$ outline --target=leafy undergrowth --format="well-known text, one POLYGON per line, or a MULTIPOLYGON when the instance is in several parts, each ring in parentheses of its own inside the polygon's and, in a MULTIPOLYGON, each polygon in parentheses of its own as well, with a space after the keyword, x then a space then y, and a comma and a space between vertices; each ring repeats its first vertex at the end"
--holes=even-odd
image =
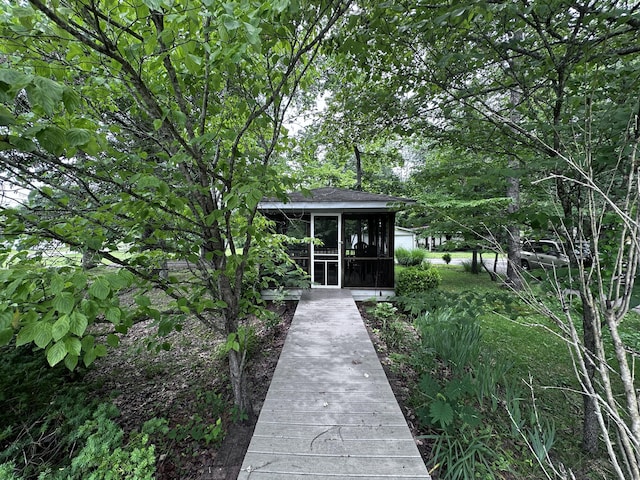
MULTIPOLYGON (((464 479, 468 478, 531 479, 539 478, 539 472, 517 440, 507 438, 508 425, 488 404, 480 405, 470 398, 452 398, 455 390, 464 396, 465 392, 460 386, 462 382, 445 362, 438 361, 428 370, 432 391, 439 383, 445 387, 423 406, 417 400, 421 394, 421 388, 426 388, 424 373, 416 362, 416 355, 422 356, 419 352, 420 332, 410 320, 399 313, 393 319, 381 320, 371 305, 361 304, 360 309, 386 373, 425 463, 433 479, 464 479), (459 386, 447 388, 455 383, 459 386)), ((470 384, 467 390, 472 391, 470 384)))
MULTIPOLYGON (((168 435, 155 439, 158 453, 157 479, 196 478, 214 471, 221 475, 228 470, 237 468, 237 458, 217 458, 225 440, 243 444, 247 439, 229 434, 244 419, 243 415, 230 406, 232 402, 226 358, 221 352, 222 336, 197 322, 190 322, 179 332, 174 332, 164 339, 172 345, 169 351, 146 351, 145 346, 151 326, 148 321, 136 326, 121 343, 118 349, 103 359, 92 373, 106 395, 110 393, 112 400, 121 411, 120 424, 128 430, 153 417, 168 419, 168 435), (216 429, 220 418, 221 429, 216 429)), ((253 335, 248 370, 250 375, 249 386, 257 409, 264 398, 295 308, 291 303, 269 306, 284 320, 276 326, 266 327, 254 318, 247 326, 253 335)), ((225 445, 224 449, 237 449, 232 445, 225 445)))
POLYGON ((550 448, 550 455, 556 465, 565 464, 580 479, 608 478, 607 463, 603 455, 588 459, 580 450, 581 398, 575 392, 575 382, 565 346, 548 330, 510 321, 508 315, 522 315, 520 304, 511 300, 508 292, 481 276, 468 274, 450 268, 443 268, 443 284, 437 292, 399 300, 396 304, 360 304, 360 308, 390 382, 433 478, 454 479, 478 478, 489 479, 529 479, 548 478, 538 465, 531 447, 544 457, 544 448, 550 448))
MULTIPOLYGON (((172 346, 168 351, 147 348, 155 330, 152 319, 135 324, 108 355, 98 360, 89 368, 70 373, 62 367, 49 368, 42 353, 8 346, 1 351, 3 362, 0 383, 0 448, 2 452, 0 474, 1 478, 58 478, 89 478, 91 471, 102 469, 120 473, 112 478, 145 478, 166 479, 235 478, 231 472, 238 470, 252 431, 241 414, 233 409, 229 386, 227 361, 220 347, 222 336, 195 321, 185 322, 181 330, 161 339, 172 346)), ((246 326, 252 336, 249 367, 249 384, 257 411, 263 401, 295 308, 291 303, 268 306, 283 320, 276 325, 267 326, 253 318, 246 326)), ((110 334, 106 325, 94 332, 97 336, 110 334)))

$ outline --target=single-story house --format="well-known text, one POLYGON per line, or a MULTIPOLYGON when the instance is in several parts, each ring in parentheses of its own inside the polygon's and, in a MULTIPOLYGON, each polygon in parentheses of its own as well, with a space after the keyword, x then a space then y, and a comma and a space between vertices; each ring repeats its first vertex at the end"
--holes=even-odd
POLYGON ((287 201, 266 199, 259 203, 259 210, 276 224, 276 231, 297 238, 309 237, 320 242, 294 246, 288 253, 303 270, 311 276, 312 288, 347 288, 352 290, 355 298, 387 298, 394 293, 395 212, 413 200, 352 190, 327 187, 312 190, 306 195, 299 193, 291 193, 287 201))

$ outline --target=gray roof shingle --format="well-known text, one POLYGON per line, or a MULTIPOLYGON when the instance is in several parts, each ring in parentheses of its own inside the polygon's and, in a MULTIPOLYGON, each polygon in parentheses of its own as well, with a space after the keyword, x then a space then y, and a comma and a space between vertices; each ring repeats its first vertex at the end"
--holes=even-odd
POLYGON ((306 196, 300 192, 294 192, 289 194, 289 202, 351 202, 355 203, 364 202, 380 202, 387 203, 392 202, 413 203, 413 200, 403 198, 348 189, 341 189, 333 187, 324 187, 310 190, 311 196, 306 196))

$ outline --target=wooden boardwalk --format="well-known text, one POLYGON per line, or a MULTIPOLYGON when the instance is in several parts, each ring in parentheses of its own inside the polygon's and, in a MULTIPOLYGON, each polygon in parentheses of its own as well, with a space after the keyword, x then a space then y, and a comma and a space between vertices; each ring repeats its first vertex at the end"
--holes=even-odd
POLYGON ((346 290, 313 289, 302 294, 238 478, 244 480, 410 479, 426 479, 430 478, 384 372, 350 292, 346 290))

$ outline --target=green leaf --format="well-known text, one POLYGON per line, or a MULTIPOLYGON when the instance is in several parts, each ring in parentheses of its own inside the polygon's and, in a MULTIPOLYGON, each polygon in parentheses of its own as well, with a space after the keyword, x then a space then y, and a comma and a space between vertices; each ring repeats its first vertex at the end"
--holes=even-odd
POLYGON ((240 27, 241 24, 242 23, 232 16, 228 14, 223 14, 222 17, 223 24, 227 31, 231 31, 235 30, 240 27))
POLYGON ((151 305, 151 301, 148 296, 143 295, 139 295, 135 297, 135 301, 139 306, 144 307, 148 307, 151 305))
POLYGON ((0 126, 6 126, 13 125, 15 122, 15 117, 6 107, 2 106, 0 106, 0 126))
POLYGON ((37 323, 34 322, 26 325, 19 331, 17 336, 16 343, 17 347, 24 345, 33 341, 37 332, 37 323))
POLYGON ((62 276, 58 275, 55 275, 51 280, 49 286, 50 293, 53 295, 57 295, 61 293, 64 289, 65 285, 65 280, 62 276))
POLYGON ((105 318, 109 321, 113 323, 119 323, 121 318, 122 313, 120 309, 117 307, 109 307, 105 313, 105 318))
MULTIPOLYGON (((14 93, 19 91, 26 87, 31 82, 33 77, 29 75, 24 74, 14 70, 0 69, 0 83, 3 83, 9 86, 11 91, 15 92, 14 93)), ((0 90, 2 90, 1 85, 0 90)))
POLYGON ((277 13, 281 13, 288 8, 289 4, 290 4, 290 0, 274 0, 272 3, 272 7, 275 12, 277 13))
POLYGON ((95 349, 91 349, 85 352, 85 354, 83 358, 83 362, 86 367, 90 366, 95 360, 97 358, 95 353, 95 349))
POLYGON ((11 328, 5 328, 1 330, 0 331, 0 346, 6 345, 10 342, 14 335, 14 330, 11 328))
POLYGON ((52 303, 55 310, 62 314, 69 314, 73 311, 75 304, 75 299, 73 295, 69 292, 62 292, 56 296, 52 303))
POLYGON ((65 314, 60 317, 52 326, 52 336, 54 341, 58 341, 63 337, 69 332, 70 326, 69 316, 65 314))
POLYGON ((73 113, 76 110, 81 107, 81 99, 74 89, 69 88, 65 88, 62 95, 62 100, 64 104, 66 109, 69 113, 73 113))
POLYGON ((52 325, 45 321, 41 322, 36 322, 36 331, 33 340, 36 345, 41 348, 45 348, 51 341, 53 337, 52 332, 52 325))
POLYGON ((94 156, 98 154, 102 149, 102 148, 94 136, 88 142, 83 145, 82 146, 82 150, 88 154, 94 156))
POLYGON ((161 9, 161 4, 162 4, 161 0, 143 0, 143 3, 151 10, 156 10, 156 11, 161 9))
POLYGON ((63 153, 65 146, 65 135, 63 130, 54 126, 50 126, 41 130, 36 134, 36 138, 41 147, 46 150, 46 151, 55 155, 60 155, 63 153))
POLYGON ((101 300, 105 300, 109 295, 111 291, 111 288, 107 279, 101 277, 96 279, 92 284, 89 289, 89 293, 95 297, 101 300))
POLYGON ((441 387, 437 381, 433 377, 430 373, 426 372, 421 376, 420 381, 418 385, 420 392, 429 398, 435 398, 440 391, 441 387))
POLYGON ((440 398, 431 403, 429 410, 430 417, 434 423, 439 423, 443 429, 445 428, 453 422, 453 410, 450 404, 440 398))
POLYGON ((81 146, 87 144, 91 140, 92 136, 90 131, 86 129, 80 128, 73 128, 66 131, 66 138, 68 145, 73 146, 81 146))
POLYGON ((64 359, 67 354, 67 350, 64 342, 57 342, 52 345, 47 352, 47 360, 50 366, 54 366, 64 359))
POLYGON ((255 26, 249 23, 245 22, 244 23, 247 35, 247 39, 249 43, 255 46, 260 44, 260 39, 259 35, 261 31, 261 28, 255 26))
POLYGON ((79 357, 80 356, 69 353, 65 358, 65 365, 69 370, 73 371, 76 367, 78 363, 79 357))
POLYGON ((56 107, 62 100, 64 89, 64 87, 58 83, 43 77, 34 77, 31 84, 26 87, 27 94, 32 105, 39 106, 46 114, 51 115, 55 112, 56 107))
POLYGON ((81 340, 82 349, 86 352, 93 351, 95 342, 95 338, 91 335, 88 335, 81 340))
POLYGON ((70 321, 69 332, 70 332, 80 337, 82 337, 88 325, 88 320, 86 316, 82 313, 77 311, 73 311, 69 317, 70 321))
POLYGON ((120 342, 118 335, 110 334, 107 336, 107 344, 112 347, 114 348, 118 346, 120 342))
POLYGON ((113 289, 116 290, 129 286, 131 282, 130 271, 125 273, 114 273, 105 275, 104 279, 105 278, 113 289))
MULTIPOLYGON (((9 141, 8 148, 2 147, 0 148, 5 149, 11 149, 15 148, 23 152, 32 152, 36 149, 36 145, 31 139, 15 136, 9 135, 9 141)), ((1 143, 6 143, 5 141, 1 143)))
POLYGON ((77 357, 81 354, 82 348, 81 342, 78 338, 74 337, 68 337, 64 339, 65 345, 68 353, 77 357))

